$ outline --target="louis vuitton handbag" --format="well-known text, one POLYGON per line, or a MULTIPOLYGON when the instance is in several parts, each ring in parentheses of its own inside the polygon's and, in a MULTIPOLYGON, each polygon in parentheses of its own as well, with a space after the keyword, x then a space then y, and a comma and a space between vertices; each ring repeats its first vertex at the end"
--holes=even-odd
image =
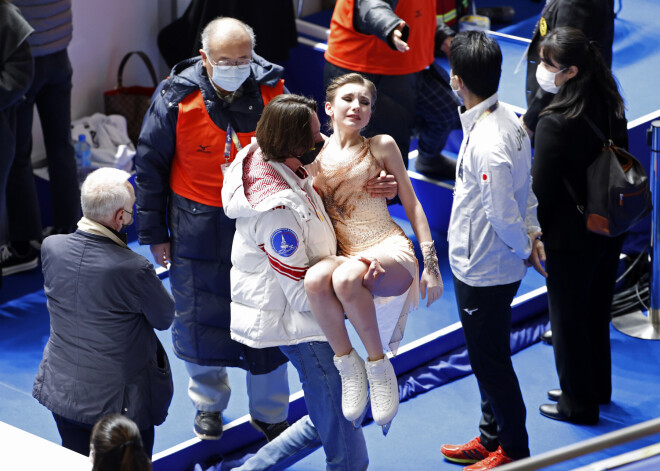
POLYGON ((104 92, 104 106, 106 115, 117 114, 124 116, 127 121, 127 128, 129 137, 135 146, 137 143, 143 119, 150 104, 151 97, 154 92, 158 82, 157 82, 155 70, 148 56, 143 51, 133 51, 126 54, 122 59, 118 69, 117 79, 117 83, 114 89, 104 92), (134 55, 141 58, 148 70, 151 77, 153 86, 135 86, 125 87, 123 83, 123 74, 124 68, 129 58, 134 55))

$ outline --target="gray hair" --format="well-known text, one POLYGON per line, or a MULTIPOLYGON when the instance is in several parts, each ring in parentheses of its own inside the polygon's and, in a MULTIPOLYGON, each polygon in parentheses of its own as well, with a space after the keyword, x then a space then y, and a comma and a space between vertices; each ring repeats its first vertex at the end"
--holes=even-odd
POLYGON ((253 29, 245 23, 237 19, 228 17, 218 17, 207 24, 201 34, 202 49, 206 52, 208 52, 209 42, 209 38, 214 35, 218 29, 224 26, 228 23, 232 23, 243 28, 250 38, 252 50, 254 50, 256 43, 256 38, 253 29))
POLYGON ((131 175, 128 172, 113 168, 101 168, 88 175, 81 188, 81 203, 83 215, 87 218, 97 222, 110 222, 116 211, 125 207, 131 203, 131 195, 126 183, 131 175))

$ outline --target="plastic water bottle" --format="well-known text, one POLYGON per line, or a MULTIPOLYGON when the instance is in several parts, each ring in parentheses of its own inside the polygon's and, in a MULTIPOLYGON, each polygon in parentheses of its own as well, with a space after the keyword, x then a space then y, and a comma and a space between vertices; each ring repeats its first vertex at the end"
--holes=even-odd
POLYGON ((91 152, 91 146, 86 140, 86 135, 80 134, 74 146, 74 147, 78 170, 78 179, 79 185, 82 185, 87 176, 91 171, 91 162, 90 158, 91 152))

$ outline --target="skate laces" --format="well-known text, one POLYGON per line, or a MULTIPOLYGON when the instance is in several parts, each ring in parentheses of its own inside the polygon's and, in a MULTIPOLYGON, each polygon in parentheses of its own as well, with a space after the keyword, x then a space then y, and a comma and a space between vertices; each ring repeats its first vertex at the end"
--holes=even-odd
POLYGON ((361 371, 357 363, 354 358, 350 357, 345 360, 342 360, 338 369, 342 380, 342 393, 346 398, 350 398, 350 400, 354 400, 360 396, 364 382, 361 377, 361 371))
POLYGON ((371 391, 372 401, 379 407, 387 408, 392 401, 389 392, 391 379, 388 373, 384 359, 381 364, 370 366, 371 373, 370 377, 371 383, 371 391))

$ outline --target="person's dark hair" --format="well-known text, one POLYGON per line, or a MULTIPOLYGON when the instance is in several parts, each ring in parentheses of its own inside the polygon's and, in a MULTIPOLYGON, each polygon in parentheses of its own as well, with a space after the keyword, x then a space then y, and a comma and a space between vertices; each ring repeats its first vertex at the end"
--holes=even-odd
POLYGON ((578 70, 577 75, 569 79, 562 85, 550 104, 541 112, 539 116, 554 112, 562 114, 569 119, 579 117, 584 111, 591 94, 595 94, 599 100, 603 100, 609 109, 613 111, 617 117, 623 118, 625 113, 625 105, 618 89, 617 83, 603 59, 600 51, 594 42, 589 40, 582 31, 571 27, 560 27, 552 30, 539 44, 539 50, 544 60, 563 68, 576 66, 578 70))
POLYGON ((110 414, 99 420, 92 429, 90 447, 93 451, 93 466, 92 471, 152 471, 151 461, 145 452, 138 426, 130 419, 120 414, 110 414))
POLYGON ((332 103, 336 97, 337 90, 341 87, 347 84, 358 84, 366 87, 368 90, 371 97, 371 110, 374 110, 377 97, 377 91, 374 83, 359 73, 350 73, 335 78, 332 80, 326 89, 326 102, 332 103))
POLYGON ((257 141, 264 155, 264 159, 278 162, 282 162, 290 157, 300 155, 314 147, 314 138, 311 128, 311 118, 317 111, 317 104, 315 100, 300 95, 290 94, 282 94, 271 100, 265 108, 257 124, 256 131, 257 141))
POLYGON ((450 64, 453 75, 459 76, 470 92, 481 98, 487 98, 497 92, 501 75, 502 55, 500 47, 496 41, 481 31, 466 31, 458 34, 454 37, 450 47, 450 64))

